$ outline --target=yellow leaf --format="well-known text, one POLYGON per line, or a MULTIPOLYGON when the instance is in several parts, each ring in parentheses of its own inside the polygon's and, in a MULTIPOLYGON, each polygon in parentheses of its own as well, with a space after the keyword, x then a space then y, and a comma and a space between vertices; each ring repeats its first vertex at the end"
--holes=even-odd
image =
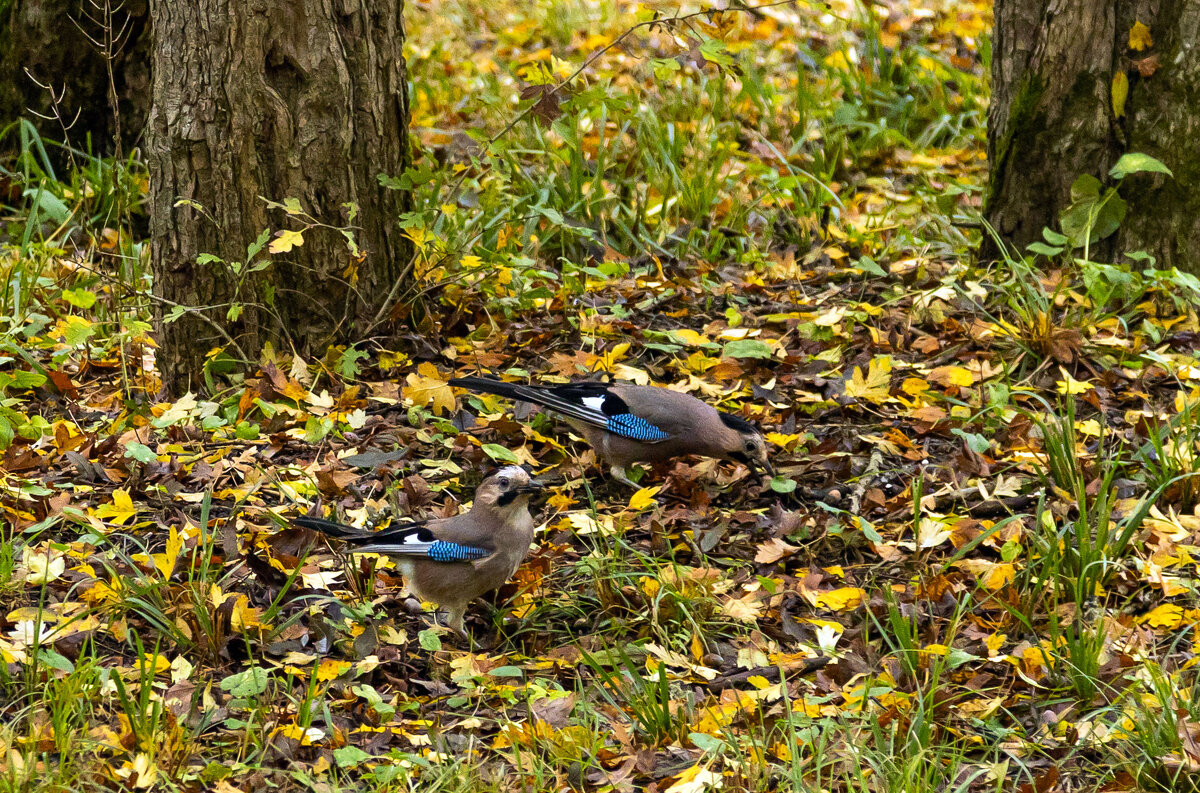
POLYGON ((698 350, 694 352, 687 358, 686 364, 690 370, 697 372, 703 372, 714 367, 720 363, 720 358, 707 356, 702 352, 698 350))
POLYGON ((1153 46, 1153 40, 1149 27, 1137 20, 1129 32, 1129 49, 1136 51, 1140 51, 1153 46))
POLYGON ((685 328, 671 331, 671 335, 681 342, 690 346, 702 346, 711 342, 708 338, 694 330, 685 328))
POLYGON ((631 510, 639 511, 647 508, 655 503, 654 498, 657 493, 661 490, 661 486, 660 486, 639 489, 630 499, 628 505, 631 510))
POLYGON ((270 244, 268 249, 270 253, 275 254, 287 252, 291 251, 293 248, 302 246, 304 242, 302 232, 287 230, 282 230, 276 233, 276 237, 270 244))
POLYGON ((107 518, 117 524, 125 524, 137 515, 137 510, 134 506, 127 490, 118 489, 113 492, 113 502, 109 504, 104 504, 97 508, 93 514, 97 517, 103 519, 107 518))
POLYGON ((1116 118, 1122 118, 1125 113, 1125 106, 1128 95, 1129 87, 1129 83, 1128 76, 1125 71, 1118 71, 1113 77, 1111 86, 1113 111, 1116 118))
POLYGON ((944 387, 957 386, 965 387, 973 384, 975 380, 973 373, 964 367, 956 366, 940 366, 929 372, 928 379, 944 387))
POLYGON ((856 608, 860 605, 865 594, 863 589, 856 587, 842 587, 831 591, 819 593, 815 599, 814 605, 833 611, 847 611, 856 608))
POLYGON ((57 579, 65 572, 65 561, 60 552, 49 549, 36 553, 26 545, 22 553, 22 563, 26 570, 24 577, 25 583, 32 585, 41 585, 57 579))
POLYGON ((1002 648, 1008 636, 1003 633, 996 633, 990 635, 984 639, 984 644, 988 651, 989 658, 996 657, 1002 648))
POLYGON ((1057 382, 1056 386, 1059 394, 1080 394, 1092 389, 1094 386, 1089 383, 1076 380, 1068 373, 1063 369, 1064 379, 1057 382))
POLYGON ((983 577, 983 584, 988 590, 995 591, 1002 589, 1010 583, 1015 580, 1015 567, 1010 563, 998 563, 983 577))
POLYGON ((431 404, 435 415, 441 415, 443 411, 453 412, 456 402, 451 387, 443 380, 433 364, 427 362, 418 366, 418 372, 409 374, 406 378, 407 386, 402 389, 402 396, 415 405, 424 407, 431 404))
POLYGON ((704 793, 711 790, 719 789, 723 781, 722 775, 697 765, 686 770, 680 774, 676 782, 666 789, 665 793, 704 793))
POLYGON ((152 554, 152 559, 156 568, 164 580, 168 580, 173 572, 183 546, 183 538, 176 527, 172 526, 169 531, 165 552, 152 554))
POLYGON ((318 680, 324 682, 332 680, 338 677, 345 672, 352 668, 352 663, 345 661, 340 661, 330 658, 323 658, 319 664, 317 669, 316 676, 318 680))
POLYGON ((1165 603, 1156 607, 1141 618, 1142 622, 1148 623, 1155 628, 1177 629, 1182 625, 1184 613, 1183 608, 1175 604, 1165 603))
POLYGON ((855 367, 850 381, 846 383, 845 391, 848 396, 858 399, 863 399, 875 403, 881 403, 888 398, 890 390, 890 375, 892 368, 892 362, 890 356, 881 356, 871 360, 865 377, 860 367, 855 367))
POLYGON ((766 440, 775 445, 781 447, 786 448, 800 440, 801 436, 798 434, 787 434, 775 432, 769 432, 764 435, 766 440))

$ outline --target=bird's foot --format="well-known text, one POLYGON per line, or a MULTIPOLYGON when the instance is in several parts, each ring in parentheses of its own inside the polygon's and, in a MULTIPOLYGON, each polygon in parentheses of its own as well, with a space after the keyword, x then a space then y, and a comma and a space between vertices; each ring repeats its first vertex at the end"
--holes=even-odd
POLYGON ((610 469, 611 477, 618 482, 624 484, 637 490, 641 489, 640 485, 630 479, 626 473, 625 467, 613 465, 610 469))

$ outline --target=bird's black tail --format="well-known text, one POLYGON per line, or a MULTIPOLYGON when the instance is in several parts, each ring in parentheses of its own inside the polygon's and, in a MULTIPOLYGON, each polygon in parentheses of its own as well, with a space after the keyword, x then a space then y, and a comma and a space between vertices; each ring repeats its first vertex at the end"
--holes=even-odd
POLYGON ((587 423, 603 427, 608 419, 598 408, 586 406, 579 401, 583 397, 598 397, 603 395, 606 385, 598 383, 577 383, 554 386, 532 386, 477 377, 453 378, 448 384, 479 392, 489 393, 542 406, 567 417, 575 418, 587 423))
POLYGON ((462 377, 449 380, 449 385, 465 388, 473 391, 498 395, 517 400, 533 402, 540 404, 539 394, 536 388, 520 384, 479 377, 462 377))
POLYGON ((293 523, 298 526, 322 533, 328 536, 343 539, 354 539, 361 538, 364 533, 362 530, 343 524, 311 516, 300 516, 293 519, 293 523))

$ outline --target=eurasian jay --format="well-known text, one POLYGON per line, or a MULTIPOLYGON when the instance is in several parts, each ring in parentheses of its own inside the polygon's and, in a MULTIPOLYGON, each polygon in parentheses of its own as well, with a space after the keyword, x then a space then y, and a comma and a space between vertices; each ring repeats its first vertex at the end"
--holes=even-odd
POLYGON ((529 552, 534 533, 534 522, 528 508, 530 496, 541 489, 521 467, 507 466, 490 475, 477 489, 471 510, 448 518, 391 526, 379 531, 368 531, 305 515, 296 519, 295 524, 349 542, 352 553, 375 553, 391 557, 405 578, 410 591, 422 600, 444 606, 448 613, 447 624, 462 637, 467 638, 464 622, 465 610, 475 598, 504 584, 516 571, 529 552))
POLYGON ((753 470, 760 466, 773 474, 764 439, 758 428, 740 417, 719 411, 693 396, 660 387, 616 384, 588 381, 556 385, 525 385, 478 377, 452 378, 450 385, 536 404, 558 413, 583 436, 609 466, 613 477, 629 486, 638 487, 626 475, 626 467, 635 462, 655 462, 691 454, 738 461, 753 470))

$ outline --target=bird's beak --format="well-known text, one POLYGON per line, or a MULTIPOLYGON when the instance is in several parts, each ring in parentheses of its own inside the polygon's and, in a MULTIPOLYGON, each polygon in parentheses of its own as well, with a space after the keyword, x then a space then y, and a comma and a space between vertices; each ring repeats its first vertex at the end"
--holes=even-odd
POLYGON ((759 475, 765 472, 774 478, 775 474, 775 467, 768 461, 749 460, 746 464, 747 468, 755 475, 759 475))
POLYGON ((543 492, 546 486, 539 482, 530 480, 530 482, 517 488, 517 493, 528 494, 537 494, 543 492))

